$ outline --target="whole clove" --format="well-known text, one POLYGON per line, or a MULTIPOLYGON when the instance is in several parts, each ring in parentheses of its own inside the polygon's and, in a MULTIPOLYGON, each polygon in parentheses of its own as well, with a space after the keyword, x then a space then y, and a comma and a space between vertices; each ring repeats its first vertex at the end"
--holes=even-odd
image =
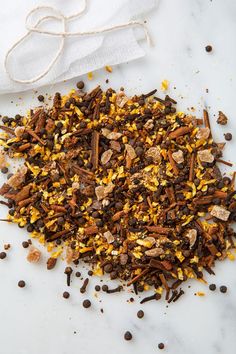
MULTIPOLYGON (((71 279, 71 275, 73 271, 71 267, 66 267, 64 273, 66 274, 67 282, 67 286, 70 286, 71 279)), ((47 264, 47 268, 49 266, 51 267, 51 261, 52 263, 51 259, 47 264)), ((48 269, 52 269, 53 268, 48 268, 48 269)), ((54 265, 55 267, 55 264, 54 265)))
POLYGON ((83 283, 83 284, 80 289, 81 294, 82 293, 85 293, 86 291, 87 286, 89 282, 89 278, 86 278, 83 283))

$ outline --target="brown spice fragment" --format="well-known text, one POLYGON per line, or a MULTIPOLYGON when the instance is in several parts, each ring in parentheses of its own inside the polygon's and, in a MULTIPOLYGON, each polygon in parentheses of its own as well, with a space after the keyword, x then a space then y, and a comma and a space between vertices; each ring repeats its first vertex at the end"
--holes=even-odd
POLYGON ((60 238, 63 236, 65 236, 65 235, 70 233, 72 231, 70 230, 63 230, 58 232, 57 232, 52 235, 45 240, 48 242, 50 242, 60 238))
POLYGON ((192 182, 193 182, 195 173, 194 169, 195 165, 195 155, 193 152, 191 155, 190 162, 189 177, 189 181, 192 182))
POLYGON ((233 166, 233 164, 229 162, 222 159, 217 158, 216 161, 223 164, 228 166, 231 167, 233 166))
POLYGON ((169 288, 169 287, 165 277, 163 273, 162 272, 159 276, 160 280, 161 280, 162 284, 168 292, 169 288))
POLYGON ((92 134, 91 146, 92 150, 91 157, 91 162, 93 166, 93 168, 95 171, 98 167, 99 159, 98 152, 99 154, 99 141, 100 135, 98 131, 94 131, 92 134))
POLYGON ((31 147, 31 143, 26 143, 22 145, 17 149, 17 151, 22 152, 30 148, 31 147))
POLYGON ((120 220, 125 214, 126 213, 122 210, 120 211, 119 211, 112 216, 112 221, 115 221, 113 222, 120 220))
POLYGON ((86 235, 92 235, 98 233, 98 227, 95 225, 87 227, 84 229, 85 236, 86 235))
POLYGON ((178 175, 179 174, 179 170, 175 162, 175 161, 172 156, 172 152, 169 150, 167 154, 168 154, 168 158, 172 168, 175 175, 178 175))
POLYGON ((8 186, 10 185, 5 183, 1 186, 0 191, 0 195, 4 196, 10 189, 12 187, 8 186))
POLYGON ((12 135, 15 135, 15 133, 14 129, 1 125, 0 124, 0 129, 12 135))
POLYGON ((178 128, 170 133, 169 132, 168 138, 171 139, 175 139, 182 136, 187 134, 191 132, 193 128, 185 126, 183 127, 178 128))
POLYGON ((206 245, 209 250, 211 254, 211 255, 215 256, 218 252, 217 248, 216 247, 213 243, 207 243, 206 245))
MULTIPOLYGON (((209 115, 206 109, 203 110, 203 115, 204 123, 206 128, 209 128, 210 132, 211 130, 210 122, 209 118, 209 115)), ((211 137, 211 132, 210 135, 211 137)))
POLYGON ((41 129, 43 129, 45 125, 46 121, 46 116, 45 112, 42 111, 40 115, 38 120, 37 121, 35 128, 35 132, 36 134, 40 133, 41 129))
POLYGON ((134 283, 136 282, 150 271, 149 268, 145 268, 147 269, 144 269, 141 273, 137 275, 126 284, 129 286, 134 283))
POLYGON ((30 204, 35 202, 36 200, 37 198, 38 200, 38 196, 39 195, 35 194, 34 195, 30 197, 19 201, 18 204, 19 208, 25 207, 26 206, 30 204))
POLYGON ((25 181, 25 177, 28 170, 26 166, 23 166, 19 168, 15 174, 8 179, 7 184, 11 187, 15 189, 16 189, 25 181))
POLYGON ((166 188, 166 194, 172 206, 175 202, 176 202, 175 193, 173 186, 166 188))
POLYGON ((31 118, 28 125, 31 127, 33 127, 36 123, 39 118, 40 115, 42 111, 40 108, 38 111, 37 109, 37 111, 33 113, 32 111, 31 114, 31 118))
POLYGON ((35 139, 41 143, 42 145, 46 145, 46 142, 41 139, 32 129, 29 128, 26 130, 27 132, 28 133, 35 139))
POLYGON ((5 194, 5 196, 6 198, 14 200, 17 204, 18 203, 23 200, 28 198, 30 193, 30 191, 32 187, 32 185, 30 184, 25 186, 17 193, 15 194, 5 194))
POLYGON ((173 230, 174 229, 159 226, 146 226, 147 230, 151 232, 158 233, 156 234, 169 235, 173 230))
POLYGON ((64 213, 68 211, 67 210, 65 207, 58 205, 50 205, 50 209, 56 211, 54 212, 62 213, 60 212, 64 213))
POLYGON ((151 267, 156 268, 162 270, 171 270, 173 268, 172 264, 168 261, 159 261, 155 259, 151 259, 149 265, 151 267))
POLYGON ((50 270, 54 268, 57 262, 57 259, 55 258, 50 257, 47 261, 47 269, 50 270))
POLYGON ((222 125, 226 125, 228 121, 228 119, 226 115, 221 111, 219 111, 219 115, 217 121, 218 124, 222 125))

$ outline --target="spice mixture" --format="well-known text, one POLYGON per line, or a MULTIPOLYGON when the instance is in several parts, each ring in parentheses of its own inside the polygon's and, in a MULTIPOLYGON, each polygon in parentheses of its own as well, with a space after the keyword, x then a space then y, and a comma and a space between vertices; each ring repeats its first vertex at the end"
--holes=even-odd
MULTIPOLYGON (((214 274, 213 268, 216 260, 233 257, 229 250, 235 247, 233 239, 236 235, 231 226, 236 219, 236 204, 234 184, 235 174, 232 179, 221 175, 217 162, 230 164, 221 159, 224 145, 215 143, 212 137, 208 113, 204 110, 203 119, 198 119, 188 114, 176 111, 174 100, 167 95, 164 99, 155 97, 156 91, 128 98, 123 90, 118 93, 111 89, 104 92, 99 86, 89 93, 82 91, 85 83, 81 82, 66 96, 55 93, 52 108, 38 107, 24 116, 18 115, 14 118, 4 117, 0 142, 3 147, 0 158, 0 167, 3 173, 8 173, 6 157, 25 160, 23 164, 15 174, 10 174, 0 190, 0 194, 9 201, 1 203, 10 207, 8 220, 26 228, 31 235, 45 245, 50 253, 47 268, 52 270, 58 257, 63 254, 69 264, 82 259, 90 264, 94 274, 110 273, 111 279, 118 278, 133 286, 136 293, 154 286, 155 294, 141 301, 158 300, 164 290, 167 301, 176 301, 184 292, 176 289, 189 278, 203 278, 203 271, 214 274)), ((33 263, 39 260, 37 249, 33 249, 28 256, 33 263)), ((67 267, 65 273, 69 283, 72 269, 67 267)), ((225 124, 227 119, 221 112, 220 119, 225 124)), ((82 306, 89 307, 90 303, 86 299, 82 306)), ((123 287, 118 287, 110 292, 120 291, 123 287)), ((81 290, 86 290, 87 278, 81 290)), ((69 298, 69 293, 63 293, 64 298, 69 298)), ((41 103, 45 97, 39 97, 41 103)), ((28 247, 27 241, 22 247, 28 247)), ((130 333, 126 339, 132 339, 130 333)), ((2 251, 1 258, 5 256, 2 251)))

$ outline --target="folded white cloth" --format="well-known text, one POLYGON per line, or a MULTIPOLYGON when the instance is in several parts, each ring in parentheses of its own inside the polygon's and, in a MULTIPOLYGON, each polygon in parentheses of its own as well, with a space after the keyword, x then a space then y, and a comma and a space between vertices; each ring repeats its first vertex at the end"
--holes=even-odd
MULTIPOLYGON (((30 84, 23 84, 12 81, 7 74, 4 65, 5 56, 10 47, 21 37, 26 33, 25 24, 25 18, 32 8, 43 5, 52 7, 59 10, 63 15, 68 16, 79 11, 84 2, 73 0, 68 1, 60 0, 51 0, 49 5, 38 0, 24 1, 7 0, 1 8, 0 17, 0 33, 4 34, 1 38, 0 65, 0 93, 17 92, 72 78, 108 65, 114 65, 142 57, 145 53, 138 43, 139 35, 132 27, 84 37, 80 36, 65 38, 65 45, 61 55, 47 75, 37 82, 30 84)), ((155 7, 157 0, 90 0, 86 13, 68 23, 66 30, 72 32, 81 32, 97 30, 122 24, 139 19, 146 13, 155 7)), ((9 57, 8 69, 12 76, 20 80, 28 80, 42 73, 53 59, 61 44, 62 38, 39 33, 31 33, 23 43, 16 47, 9 57)), ((59 32, 63 32, 62 22, 51 18, 39 25, 39 29, 59 32)), ((56 12, 50 9, 40 9, 33 14, 30 20, 34 24, 43 16, 53 16, 56 12)))

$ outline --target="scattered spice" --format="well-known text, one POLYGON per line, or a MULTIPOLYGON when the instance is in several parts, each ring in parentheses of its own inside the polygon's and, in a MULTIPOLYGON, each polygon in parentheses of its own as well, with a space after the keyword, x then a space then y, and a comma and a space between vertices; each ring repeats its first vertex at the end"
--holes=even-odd
POLYGON ((213 48, 212 47, 211 45, 207 45, 205 48, 206 52, 211 52, 213 48))
POLYGON ((218 124, 222 125, 226 125, 228 121, 228 119, 226 115, 221 111, 219 111, 219 115, 217 121, 218 124))
MULTIPOLYGON (((0 189, 0 195, 7 200, 1 203, 9 208, 8 218, 3 220, 17 223, 19 227, 24 227, 35 238, 46 244, 50 254, 46 268, 51 269, 55 266, 57 258, 65 251, 67 262, 77 264, 81 258, 92 266, 89 274, 108 274, 111 279, 119 279, 132 286, 137 294, 151 286, 161 291, 143 299, 141 303, 160 299, 163 289, 168 302, 177 301, 184 293, 182 289, 177 290, 181 283, 190 278, 204 279, 203 269, 212 274, 216 260, 226 258, 230 249, 235 248, 234 239, 236 235, 231 226, 236 219, 236 211, 234 178, 222 177, 217 162, 226 163, 222 159, 223 144, 216 144, 212 138, 209 115, 206 109, 200 119, 176 110, 176 101, 167 95, 162 98, 156 96, 156 90, 128 98, 123 89, 117 93, 110 88, 104 92, 99 85, 90 92, 84 92, 84 82, 77 82, 77 89, 64 96, 56 92, 51 108, 41 106, 32 110, 25 116, 18 115, 14 120, 4 116, 0 128, 5 132, 0 141, 5 153, 0 155, 1 169, 6 168, 5 157, 23 159, 23 165, 9 177, 0 189)), ((30 246, 28 260, 32 262, 39 261, 41 252, 30 246)), ((120 291, 121 287, 110 289, 104 284, 101 289, 106 293, 120 291)), ((72 269, 68 266, 65 272, 69 286, 72 269)), ((85 292, 88 281, 86 277, 80 291, 85 292)), ((23 247, 27 248, 28 244, 24 240, 23 247)), ((81 276, 80 272, 76 272, 77 277, 81 276)))
POLYGON ((108 286, 104 284, 103 286, 102 284, 102 290, 105 292, 107 292, 109 288, 108 287, 108 286))
POLYGON ((57 259, 55 258, 50 257, 47 261, 47 269, 50 270, 54 268, 57 262, 57 259))
POLYGON ((65 268, 64 274, 66 274, 67 284, 67 286, 70 286, 71 278, 71 277, 73 270, 72 268, 68 266, 68 267, 65 268))
POLYGON ((44 96, 43 95, 39 95, 38 97, 38 101, 41 102, 45 101, 44 100, 44 96))
POLYGON ((222 293, 226 293, 227 291, 227 287, 225 286, 220 286, 220 292, 222 293))
POLYGON ((215 284, 211 284, 210 283, 209 288, 211 291, 215 291, 216 289, 216 285, 215 284))
POLYGON ((86 278, 83 283, 83 284, 80 289, 81 294, 82 293, 85 293, 86 291, 87 286, 89 282, 89 278, 86 278))
POLYGON ((128 341, 132 339, 132 335, 130 331, 126 331, 124 335, 124 339, 128 341))
POLYGON ((20 288, 24 288, 26 284, 24 280, 20 280, 18 283, 18 285, 20 288))
POLYGON ((23 248, 28 248, 29 246, 29 245, 28 241, 23 241, 22 244, 23 248))
POLYGON ((228 133, 224 134, 224 136, 226 141, 231 141, 232 139, 232 134, 231 133, 228 133))
POLYGON ((117 288, 111 289, 108 288, 106 292, 109 294, 115 293, 118 292, 119 292, 124 289, 122 288, 124 287, 120 286, 115 287, 117 288))
POLYGON ((152 300, 159 300, 161 297, 161 295, 157 293, 156 293, 152 295, 144 298, 140 301, 140 304, 142 304, 146 302, 148 302, 152 300))
POLYGON ((6 252, 0 252, 0 259, 5 259, 7 256, 6 252))
POLYGON ((63 298, 68 299, 70 297, 70 293, 66 291, 64 292, 63 293, 63 298))
POLYGON ((144 311, 143 310, 139 310, 137 313, 137 317, 140 319, 144 317, 144 311))
POLYGON ((89 308, 91 305, 91 301, 87 299, 83 301, 83 307, 85 308, 89 308))
POLYGON ((158 346, 158 348, 162 350, 163 348, 164 350, 164 346, 165 347, 163 343, 159 343, 158 346))
POLYGON ((78 81, 76 85, 78 89, 82 90, 83 89, 85 85, 83 81, 79 81, 79 83, 78 81))

